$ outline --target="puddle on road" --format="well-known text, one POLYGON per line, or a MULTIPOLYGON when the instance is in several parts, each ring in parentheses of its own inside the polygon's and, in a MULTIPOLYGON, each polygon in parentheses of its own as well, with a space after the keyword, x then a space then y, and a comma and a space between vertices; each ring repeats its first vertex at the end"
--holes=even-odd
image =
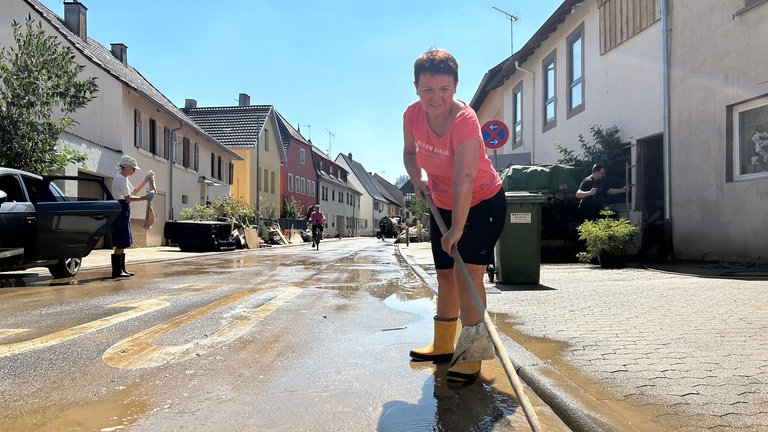
POLYGON ((139 385, 135 384, 128 387, 120 389, 104 399, 91 401, 84 405, 65 406, 59 405, 54 405, 39 411, 25 412, 21 415, 0 420, 0 430, 9 431, 61 432, 59 431, 107 432, 129 430, 130 426, 134 424, 147 412, 151 409, 149 404, 136 398, 139 385))
MULTIPOLYGON (((563 360, 563 356, 570 346, 564 342, 540 338, 522 333, 514 327, 513 318, 505 314, 494 314, 494 320, 498 329, 522 346, 538 358, 550 365, 582 390, 594 397, 596 401, 578 397, 571 393, 578 400, 588 409, 604 417, 612 425, 623 425, 630 423, 644 432, 664 432, 670 429, 658 423, 657 417, 660 413, 654 412, 649 405, 644 405, 641 409, 622 400, 617 399, 615 395, 592 379, 584 375, 570 364, 563 360), (614 412, 606 412, 606 406, 614 412)), ((561 383, 565 392, 571 383, 561 383)), ((622 430, 620 426, 614 430, 622 430)), ((557 377, 548 377, 555 380, 557 377)))
MULTIPOLYGON (((423 383, 421 398, 414 403, 399 401, 387 402, 383 407, 377 430, 382 431, 422 430, 445 431, 462 431, 466 430, 493 431, 528 430, 530 427, 502 365, 498 360, 484 361, 477 382, 467 385, 448 382, 445 377, 450 363, 435 364, 431 362, 409 362, 410 370, 431 374, 423 383)), ((433 334, 434 296, 430 289, 422 285, 412 292, 399 291, 384 299, 383 303, 390 308, 415 314, 422 318, 409 324, 410 334, 421 334, 425 345, 433 334)), ((562 422, 536 395, 526 391, 544 430, 552 432, 569 430, 562 422)), ((386 380, 399 379, 395 376, 387 376, 386 380)))

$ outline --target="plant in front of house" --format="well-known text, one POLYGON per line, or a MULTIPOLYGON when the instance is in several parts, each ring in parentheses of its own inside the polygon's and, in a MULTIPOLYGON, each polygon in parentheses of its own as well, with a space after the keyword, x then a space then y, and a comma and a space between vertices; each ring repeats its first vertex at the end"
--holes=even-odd
POLYGON ((586 221, 578 226, 579 239, 586 242, 586 252, 579 253, 579 261, 588 263, 598 259, 603 267, 623 267, 626 254, 627 247, 635 242, 639 234, 637 228, 627 219, 623 217, 616 217, 615 212, 608 210, 604 210, 600 212, 603 217, 599 219, 586 221), (617 261, 616 257, 620 257, 617 261))
POLYGON ((205 205, 198 205, 183 209, 180 214, 182 220, 209 221, 214 221, 220 218, 231 218, 245 226, 250 226, 255 224, 255 213, 253 208, 246 203, 244 199, 240 198, 223 197, 217 199, 212 202, 205 205))

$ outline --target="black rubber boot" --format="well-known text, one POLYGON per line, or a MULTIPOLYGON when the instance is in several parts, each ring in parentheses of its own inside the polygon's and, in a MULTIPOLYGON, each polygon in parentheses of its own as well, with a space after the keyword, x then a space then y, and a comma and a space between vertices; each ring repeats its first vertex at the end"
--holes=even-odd
POLYGON ((125 273, 129 276, 133 276, 135 273, 127 271, 126 268, 125 259, 126 261, 126 255, 124 254, 119 255, 121 256, 120 263, 121 261, 121 269, 123 273, 125 273))
POLYGON ((124 254, 111 254, 112 274, 112 278, 121 278, 130 277, 130 275, 122 270, 122 262, 125 256, 124 254))

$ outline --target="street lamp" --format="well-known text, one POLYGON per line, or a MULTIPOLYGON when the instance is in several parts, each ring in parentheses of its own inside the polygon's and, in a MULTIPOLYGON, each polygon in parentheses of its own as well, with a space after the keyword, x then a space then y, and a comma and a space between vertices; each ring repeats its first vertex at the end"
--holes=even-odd
POLYGON ((518 21, 519 17, 515 15, 505 11, 495 6, 492 6, 492 8, 501 13, 505 15, 510 21, 510 33, 511 55, 514 54, 513 33, 513 26, 514 22, 518 21))

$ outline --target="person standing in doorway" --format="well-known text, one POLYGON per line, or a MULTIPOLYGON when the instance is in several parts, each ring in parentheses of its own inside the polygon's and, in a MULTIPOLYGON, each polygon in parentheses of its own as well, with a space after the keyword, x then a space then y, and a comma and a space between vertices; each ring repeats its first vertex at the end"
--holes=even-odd
POLYGON ((468 382, 476 379, 481 369, 482 360, 494 359, 494 349, 480 312, 476 307, 469 292, 470 288, 455 265, 450 251, 456 247, 466 266, 478 294, 485 304, 484 274, 492 256, 493 249, 502 231, 506 209, 506 202, 501 180, 484 151, 482 135, 477 115, 468 104, 454 98, 458 82, 458 63, 448 51, 431 48, 414 62, 414 85, 419 99, 407 107, 403 116, 404 126, 404 164, 418 199, 432 198, 448 229, 442 236, 433 214, 430 224, 432 252, 438 279, 437 313, 434 319, 434 333, 433 342, 422 348, 410 350, 410 357, 415 361, 451 361, 452 366, 447 372, 447 378, 452 381, 468 382), (461 318, 462 329, 455 349, 454 341, 458 318, 461 318), (422 178, 422 169, 427 175, 426 183, 422 178))
POLYGON ((137 201, 151 201, 155 194, 149 193, 142 196, 137 195, 144 186, 154 174, 151 169, 135 189, 127 178, 140 169, 135 158, 124 154, 115 169, 120 170, 113 180, 111 190, 114 197, 121 204, 121 212, 113 224, 113 230, 114 252, 111 256, 112 272, 112 278, 123 278, 134 275, 125 269, 125 249, 132 245, 132 231, 130 219, 130 203, 137 201))

